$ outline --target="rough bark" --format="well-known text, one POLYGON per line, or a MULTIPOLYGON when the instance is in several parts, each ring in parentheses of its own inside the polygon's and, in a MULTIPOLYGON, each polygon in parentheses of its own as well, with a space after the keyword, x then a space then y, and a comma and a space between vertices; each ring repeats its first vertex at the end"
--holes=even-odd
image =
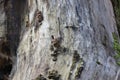
MULTIPOLYGON (((12 10, 17 12, 17 15, 13 15, 16 19, 9 24, 13 24, 15 23, 21 27, 19 28, 12 27, 14 31, 18 30, 15 36, 13 34, 7 36, 11 41, 11 45, 14 45, 11 50, 11 51, 15 51, 17 55, 16 65, 15 63, 14 66, 10 76, 10 79, 15 80, 50 80, 48 79, 57 80, 119 80, 120 76, 120 71, 119 67, 116 63, 115 58, 114 60, 115 52, 113 46, 114 39, 113 38, 113 33, 118 34, 116 26, 115 19, 111 2, 110 0, 20 0, 22 1, 14 0, 10 0, 12 1, 16 1, 11 5, 15 5, 12 9, 8 9, 11 11, 12 10), (17 40, 16 41, 15 37, 16 35, 17 36, 17 40), (20 3, 19 5, 17 4, 16 6, 16 3, 20 3), (15 40, 16 43, 14 43, 14 38, 15 40), (14 22, 17 20, 19 22, 14 22)), ((7 27, 8 31, 9 31, 9 27, 7 27)), ((10 16, 12 16, 11 12, 10 16)), ((8 21, 9 23, 9 18, 8 21)))

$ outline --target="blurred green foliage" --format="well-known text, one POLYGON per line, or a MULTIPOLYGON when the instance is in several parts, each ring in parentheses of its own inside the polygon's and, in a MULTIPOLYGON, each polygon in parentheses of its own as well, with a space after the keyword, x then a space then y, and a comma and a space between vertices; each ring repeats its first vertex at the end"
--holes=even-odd
POLYGON ((114 12, 116 20, 117 27, 118 29, 119 35, 120 37, 120 0, 111 0, 113 7, 114 12))
POLYGON ((116 62, 120 67, 120 44, 117 36, 114 32, 113 34, 114 42, 114 50, 115 50, 117 54, 115 56, 116 62))

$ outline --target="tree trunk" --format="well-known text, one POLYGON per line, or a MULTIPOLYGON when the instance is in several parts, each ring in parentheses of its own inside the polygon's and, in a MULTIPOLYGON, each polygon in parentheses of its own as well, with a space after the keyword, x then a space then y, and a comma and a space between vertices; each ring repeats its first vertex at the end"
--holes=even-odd
MULTIPOLYGON (((11 52, 16 58, 16 62, 14 59, 14 64, 10 76, 10 80, 51 80, 49 79, 56 80, 120 80, 120 67, 116 64, 116 60, 114 57, 116 53, 113 47, 114 45, 114 38, 113 34, 117 34, 115 35, 118 36, 118 34, 112 5, 110 0, 11 0, 13 7, 6 13, 10 12, 10 14, 6 14, 7 17, 11 16, 16 17, 11 23, 9 18, 6 20, 13 25, 11 26, 7 26, 7 33, 8 31, 7 39, 10 40, 11 48, 11 52), (9 34, 10 30, 8 28, 12 28, 12 29, 17 35, 9 34), (17 12, 14 15, 13 12, 17 12)), ((2 17, 0 14, 0 18, 2 17)))

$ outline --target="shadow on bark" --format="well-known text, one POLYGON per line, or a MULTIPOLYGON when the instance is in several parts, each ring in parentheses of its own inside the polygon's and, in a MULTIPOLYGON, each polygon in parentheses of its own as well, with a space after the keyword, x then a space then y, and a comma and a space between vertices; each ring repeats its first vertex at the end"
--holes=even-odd
POLYGON ((5 38, 2 38, 0 41, 0 80, 8 80, 9 78, 9 76, 13 67, 16 62, 17 49, 19 45, 20 39, 21 28, 22 18, 24 14, 24 12, 26 8, 25 8, 27 5, 27 0, 4 0, 4 8, 6 16, 5 23, 5 27, 6 31, 5 38), (6 40, 7 42, 7 43, 5 42, 6 40), (8 43, 9 45, 9 46, 7 45, 8 43), (1 44, 4 43, 6 44, 1 44))

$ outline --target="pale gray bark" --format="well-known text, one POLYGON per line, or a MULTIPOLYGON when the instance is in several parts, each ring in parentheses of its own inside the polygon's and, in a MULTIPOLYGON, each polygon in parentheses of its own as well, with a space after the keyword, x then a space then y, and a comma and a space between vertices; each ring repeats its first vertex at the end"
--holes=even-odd
POLYGON ((114 16, 112 5, 110 0, 27 0, 28 2, 28 8, 26 4, 27 9, 23 9, 24 14, 23 15, 21 11, 22 19, 21 34, 20 38, 19 45, 17 52, 17 61, 15 67, 17 68, 11 72, 15 74, 10 78, 13 80, 30 80, 35 79, 41 74, 45 79, 49 80, 50 73, 49 72, 54 70, 57 71, 56 76, 61 75, 59 79, 62 80, 119 80, 120 76, 120 71, 119 67, 116 63, 114 58, 115 52, 113 48, 113 37, 112 33, 117 33, 116 25, 115 21, 114 16), (57 48, 59 52, 57 56, 57 61, 53 61, 53 56, 50 55, 54 53, 50 49, 52 39, 51 38, 52 34, 55 38, 61 38, 60 48, 57 48), (37 9, 42 12, 43 18, 42 22, 38 22, 35 16, 38 15, 34 13, 36 13, 37 9), (76 62, 74 62, 75 51, 77 51, 79 55, 80 59, 79 60, 78 58, 76 62))

